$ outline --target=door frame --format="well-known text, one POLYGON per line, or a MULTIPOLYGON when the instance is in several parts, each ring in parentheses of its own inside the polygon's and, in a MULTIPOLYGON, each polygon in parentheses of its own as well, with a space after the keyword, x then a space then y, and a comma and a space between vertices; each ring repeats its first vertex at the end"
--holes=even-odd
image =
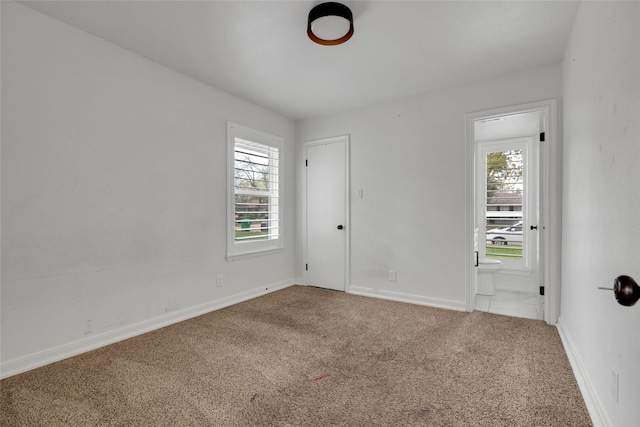
MULTIPOLYGON (((303 264, 308 264, 308 252, 307 248, 308 242, 307 200, 308 195, 307 190, 307 174, 306 163, 308 156, 308 148, 312 146, 336 143, 344 143, 345 167, 345 237, 344 281, 344 291, 348 294, 350 287, 350 238, 351 234, 350 215, 350 135, 342 135, 304 142, 303 147, 303 151, 304 173, 302 174, 303 206, 302 225, 303 237, 302 241, 303 251, 303 264)), ((306 286, 307 277, 306 268, 303 268, 303 282, 306 286)))
POLYGON ((544 320, 551 325, 557 324, 559 314, 560 286, 561 202, 561 175, 559 157, 560 153, 557 132, 557 108, 555 99, 534 102, 469 113, 465 115, 465 136, 467 149, 465 150, 466 192, 465 261, 467 268, 465 272, 465 284, 466 290, 465 307, 468 312, 474 311, 476 289, 474 229, 477 205, 476 184, 477 169, 475 159, 477 154, 474 131, 474 122, 512 114, 535 112, 541 112, 541 131, 545 132, 545 141, 539 145, 540 178, 539 183, 540 212, 538 234, 539 243, 542 253, 539 259, 541 284, 545 287, 544 304, 544 320))

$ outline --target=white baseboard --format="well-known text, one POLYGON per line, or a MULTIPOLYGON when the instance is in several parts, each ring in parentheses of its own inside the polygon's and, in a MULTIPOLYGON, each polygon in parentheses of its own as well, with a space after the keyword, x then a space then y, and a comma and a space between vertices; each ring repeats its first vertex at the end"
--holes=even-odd
POLYGON ((572 339, 564 325, 562 317, 560 317, 556 326, 572 369, 581 392, 594 427, 610 427, 611 425, 596 394, 578 353, 577 352, 572 339))
POLYGON ((466 311, 465 302, 432 298, 417 295, 381 290, 370 288, 354 286, 350 286, 347 292, 352 294, 389 300, 393 301, 409 303, 421 305, 438 308, 448 309, 458 311, 466 311))
POLYGON ((0 378, 5 378, 43 366, 115 343, 142 334, 220 309, 291 286, 296 283, 292 279, 262 286, 230 296, 162 315, 154 318, 95 335, 6 362, 0 363, 0 378))

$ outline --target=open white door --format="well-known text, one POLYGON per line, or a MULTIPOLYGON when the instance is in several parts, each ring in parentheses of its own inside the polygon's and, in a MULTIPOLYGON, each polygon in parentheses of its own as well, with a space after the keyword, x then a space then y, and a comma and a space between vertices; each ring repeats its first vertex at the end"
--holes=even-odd
POLYGON ((344 136, 310 142, 305 145, 305 262, 304 281, 306 285, 345 291, 347 287, 348 275, 348 245, 349 241, 348 188, 348 136, 344 136))

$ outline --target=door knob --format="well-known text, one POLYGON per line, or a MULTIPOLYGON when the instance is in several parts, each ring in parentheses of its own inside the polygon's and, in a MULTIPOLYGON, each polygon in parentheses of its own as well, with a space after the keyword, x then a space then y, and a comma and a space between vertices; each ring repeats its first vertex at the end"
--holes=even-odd
POLYGON ((629 276, 621 275, 614 280, 614 287, 612 288, 599 287, 598 289, 607 290, 613 290, 618 303, 624 306, 633 306, 640 298, 640 286, 638 286, 634 279, 629 276))
POLYGON ((343 225, 338 225, 337 228, 338 230, 342 230, 344 228, 343 225))

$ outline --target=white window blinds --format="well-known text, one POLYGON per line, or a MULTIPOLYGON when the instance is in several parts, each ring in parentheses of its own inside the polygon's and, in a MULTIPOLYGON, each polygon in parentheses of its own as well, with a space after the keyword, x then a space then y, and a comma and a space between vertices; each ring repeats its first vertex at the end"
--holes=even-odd
POLYGON ((243 126, 228 122, 227 128, 228 136, 228 171, 229 183, 227 249, 227 258, 283 248, 282 229, 281 164, 283 140, 278 137, 243 126))
POLYGON ((235 202, 234 238, 236 242, 272 239, 277 239, 280 233, 279 214, 279 149, 274 147, 240 138, 235 138, 234 151, 234 184, 235 202))

